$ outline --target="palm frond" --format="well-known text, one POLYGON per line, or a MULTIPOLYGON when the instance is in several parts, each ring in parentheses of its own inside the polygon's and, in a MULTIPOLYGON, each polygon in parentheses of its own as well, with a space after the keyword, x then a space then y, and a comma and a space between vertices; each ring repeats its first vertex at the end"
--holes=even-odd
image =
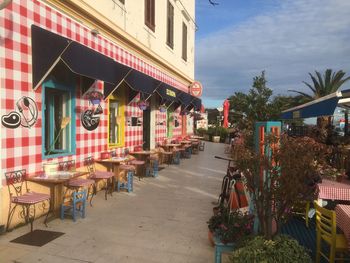
POLYGON ((294 90, 288 90, 288 91, 297 93, 311 100, 315 99, 310 95, 306 93, 300 91, 294 90))
POLYGON ((307 87, 311 89, 314 94, 316 93, 316 91, 314 87, 311 87, 313 86, 308 83, 304 81, 303 82, 307 87))

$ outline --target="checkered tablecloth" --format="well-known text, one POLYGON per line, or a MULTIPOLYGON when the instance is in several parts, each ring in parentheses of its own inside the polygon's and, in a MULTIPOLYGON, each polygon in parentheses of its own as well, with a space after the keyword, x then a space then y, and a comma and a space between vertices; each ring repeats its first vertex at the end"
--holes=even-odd
POLYGON ((331 180, 322 179, 322 183, 318 184, 319 191, 318 198, 321 199, 339 200, 350 201, 350 181, 346 180, 343 180, 343 182, 329 181, 331 180))
POLYGON ((335 209, 336 215, 336 223, 339 228, 343 231, 348 241, 348 248, 350 251, 350 205, 344 205, 338 204, 335 209))

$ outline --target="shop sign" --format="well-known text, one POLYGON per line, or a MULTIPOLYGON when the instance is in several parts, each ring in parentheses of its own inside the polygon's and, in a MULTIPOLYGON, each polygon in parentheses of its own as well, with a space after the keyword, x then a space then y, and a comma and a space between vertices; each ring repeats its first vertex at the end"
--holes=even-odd
POLYGON ((293 114, 293 119, 297 119, 300 118, 300 111, 294 111, 293 114))
POLYGON ((176 93, 173 91, 169 89, 166 89, 166 93, 167 95, 172 97, 176 97, 176 93))
POLYGON ((189 88, 190 88, 190 93, 192 96, 199 97, 202 95, 202 86, 200 82, 196 81, 192 83, 189 88))

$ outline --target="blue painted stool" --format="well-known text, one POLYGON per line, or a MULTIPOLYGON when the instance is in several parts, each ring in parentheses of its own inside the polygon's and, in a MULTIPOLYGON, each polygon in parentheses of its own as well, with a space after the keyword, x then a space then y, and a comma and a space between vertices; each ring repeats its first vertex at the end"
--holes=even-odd
POLYGON ((121 182, 118 180, 117 185, 117 189, 118 193, 121 189, 126 189, 128 192, 132 192, 133 190, 133 178, 135 173, 135 169, 133 166, 129 165, 120 165, 120 170, 125 170, 126 172, 127 181, 125 182, 121 182))
POLYGON ((61 219, 63 220, 65 215, 71 215, 73 219, 74 223, 76 221, 76 217, 78 214, 83 218, 85 218, 86 199, 87 197, 87 190, 83 190, 81 191, 74 191, 72 194, 72 200, 66 202, 61 205, 61 211, 60 216, 61 214, 61 219))
POLYGON ((150 161, 150 175, 154 177, 157 177, 158 175, 159 165, 159 161, 157 159, 153 159, 151 160, 150 161))
POLYGON ((180 163, 180 151, 176 151, 174 156, 173 159, 173 164, 179 165, 180 163))
POLYGON ((214 259, 215 263, 221 263, 221 256, 222 252, 232 252, 234 247, 234 243, 229 243, 225 244, 221 242, 219 238, 218 239, 215 235, 213 236, 215 245, 215 250, 214 259))
POLYGON ((185 158, 190 159, 191 157, 192 152, 192 148, 190 147, 188 147, 185 151, 185 158))

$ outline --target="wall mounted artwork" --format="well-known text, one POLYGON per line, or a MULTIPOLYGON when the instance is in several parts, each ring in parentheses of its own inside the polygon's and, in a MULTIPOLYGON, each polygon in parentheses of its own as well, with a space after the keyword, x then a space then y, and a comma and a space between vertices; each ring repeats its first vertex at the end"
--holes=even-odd
POLYGON ((36 123, 38 116, 38 111, 37 106, 35 102, 32 98, 25 96, 24 96, 17 100, 15 110, 10 112, 11 113, 6 114, 1 117, 1 122, 4 127, 14 129, 19 127, 20 126, 28 128, 31 128, 36 123))

